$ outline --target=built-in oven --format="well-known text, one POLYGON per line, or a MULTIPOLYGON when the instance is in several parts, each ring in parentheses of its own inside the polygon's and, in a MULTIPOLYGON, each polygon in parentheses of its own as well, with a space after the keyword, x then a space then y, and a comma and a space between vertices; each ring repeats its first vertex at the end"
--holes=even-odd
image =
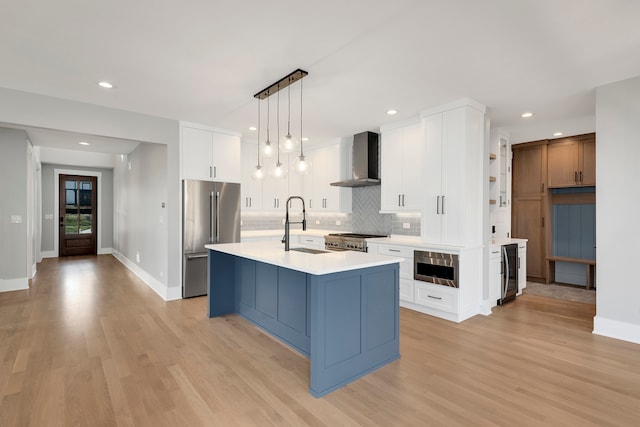
POLYGON ((457 288, 459 287, 458 272, 459 263, 457 254, 453 254, 427 251, 416 251, 414 253, 414 279, 417 280, 457 288))

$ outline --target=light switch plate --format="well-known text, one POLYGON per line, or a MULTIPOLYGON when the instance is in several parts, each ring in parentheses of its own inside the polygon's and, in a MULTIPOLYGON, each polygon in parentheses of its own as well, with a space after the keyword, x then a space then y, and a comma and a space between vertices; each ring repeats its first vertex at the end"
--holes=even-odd
POLYGON ((50 220, 54 219, 53 218, 53 214, 45 214, 45 219, 50 220))
POLYGON ((18 224, 22 223, 22 216, 20 215, 11 215, 11 223, 18 224))

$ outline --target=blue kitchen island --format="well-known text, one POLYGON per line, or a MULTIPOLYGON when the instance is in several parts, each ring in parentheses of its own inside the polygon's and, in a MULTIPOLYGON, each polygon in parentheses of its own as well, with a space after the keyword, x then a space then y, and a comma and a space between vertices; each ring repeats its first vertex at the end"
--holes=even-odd
POLYGON ((288 345, 310 358, 310 392, 318 398, 398 358, 399 354, 399 259, 394 257, 348 251, 315 254, 293 251, 285 252, 280 242, 263 242, 239 243, 209 245, 208 280, 208 317, 214 317, 237 313, 288 345))

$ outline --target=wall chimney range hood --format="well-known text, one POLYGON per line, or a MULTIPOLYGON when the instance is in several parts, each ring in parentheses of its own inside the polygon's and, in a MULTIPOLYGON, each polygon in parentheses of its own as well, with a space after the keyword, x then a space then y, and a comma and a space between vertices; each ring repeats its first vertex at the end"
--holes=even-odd
POLYGON ((353 166, 353 179, 329 183, 333 186, 348 187, 359 187, 380 185, 381 181, 379 175, 379 134, 371 132, 364 132, 354 135, 353 144, 352 160, 353 166))

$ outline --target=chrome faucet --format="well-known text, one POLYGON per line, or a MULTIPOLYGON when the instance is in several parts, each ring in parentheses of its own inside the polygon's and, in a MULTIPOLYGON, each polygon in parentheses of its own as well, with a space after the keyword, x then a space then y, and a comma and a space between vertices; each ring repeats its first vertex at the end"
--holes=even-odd
POLYGON ((285 245, 285 251, 290 251, 290 226, 291 222, 289 220, 289 204, 292 199, 297 199, 301 200, 302 204, 302 208, 303 218, 301 222, 294 222, 294 224, 302 224, 302 230, 306 232, 306 215, 304 199, 299 196, 291 196, 287 199, 286 204, 285 231, 285 233, 282 241, 285 245))

